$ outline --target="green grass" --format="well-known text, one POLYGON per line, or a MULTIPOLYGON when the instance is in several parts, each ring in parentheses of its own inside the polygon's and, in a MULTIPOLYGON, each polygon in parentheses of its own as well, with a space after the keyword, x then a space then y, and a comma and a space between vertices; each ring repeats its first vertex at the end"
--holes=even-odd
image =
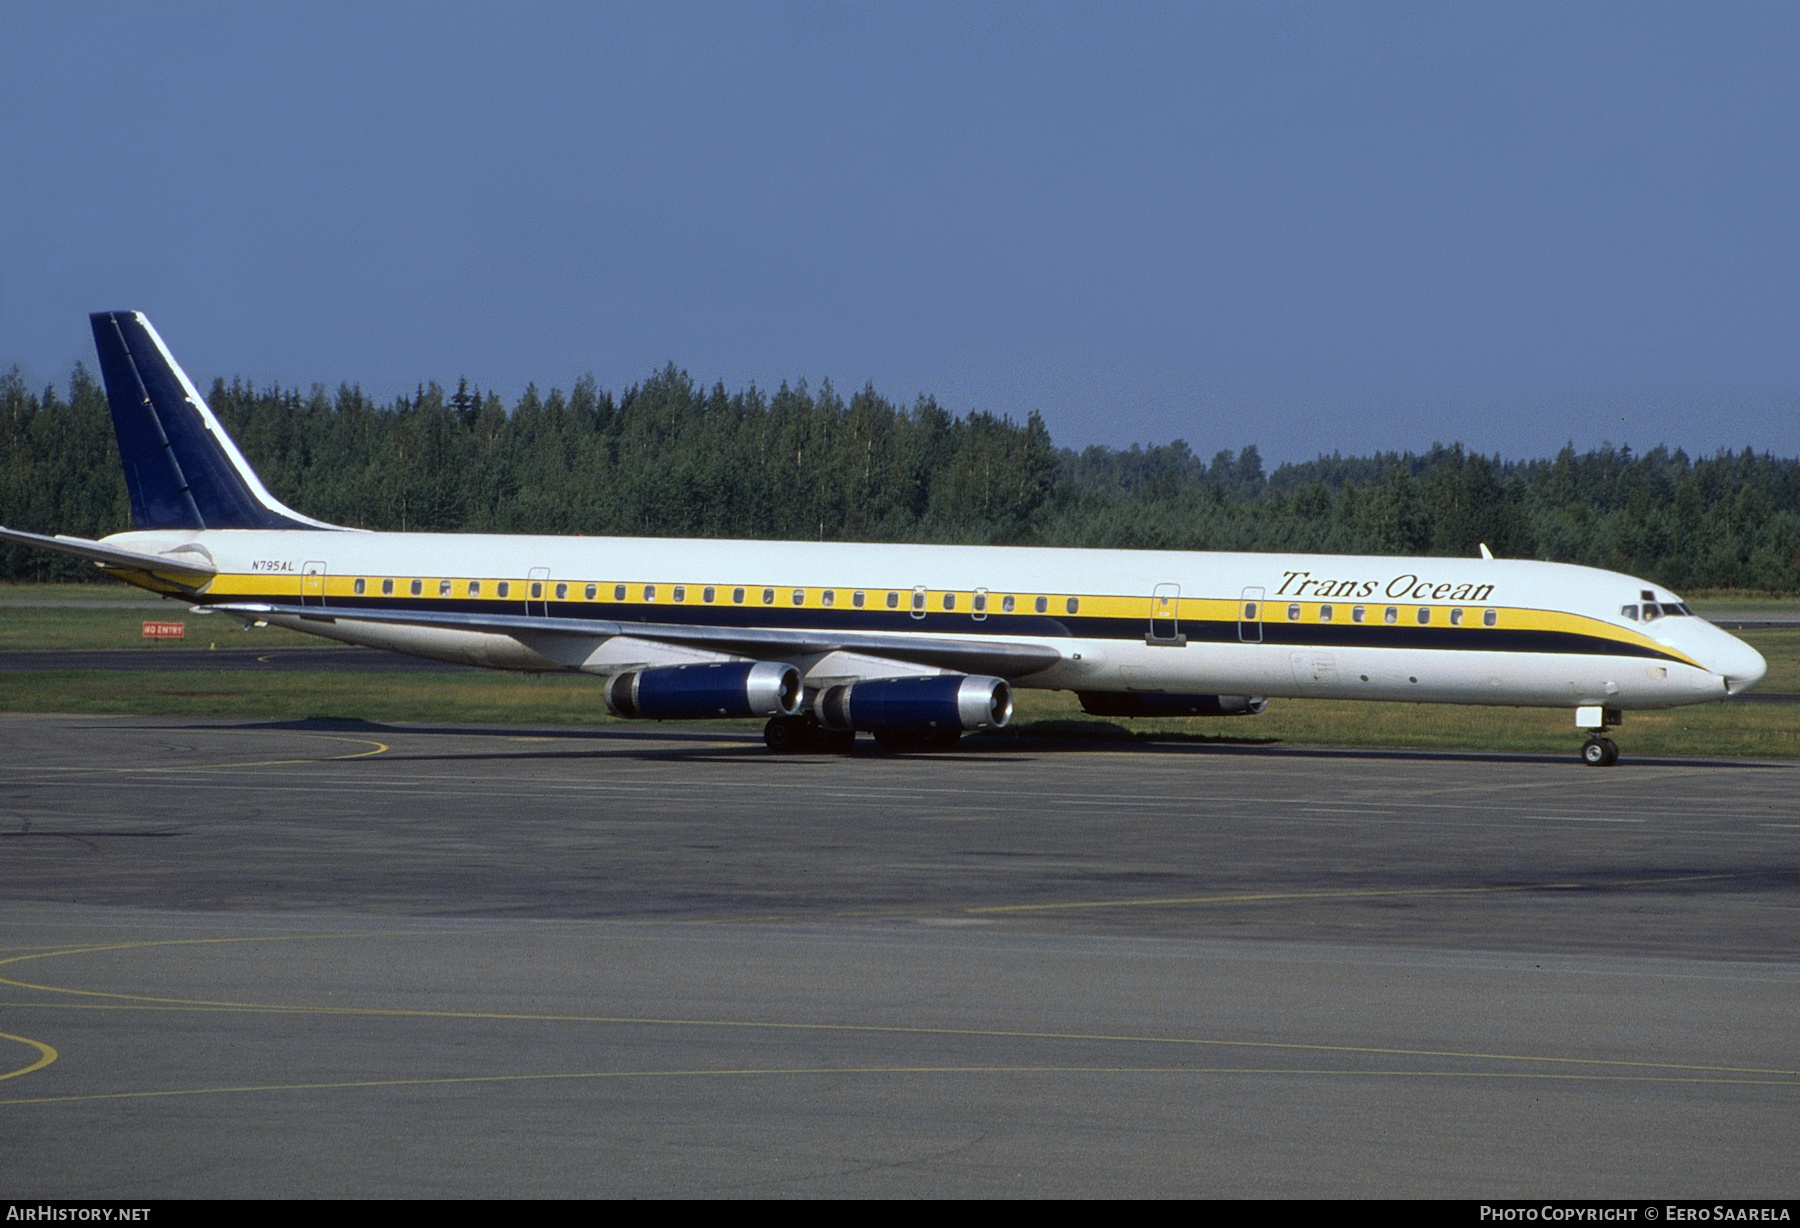
POLYGON ((1756 689, 1766 692, 1800 692, 1800 627, 1792 630, 1754 630, 1737 633, 1738 637, 1756 648, 1764 657, 1768 664, 1768 673, 1756 689))
POLYGON ((156 600, 156 595, 118 580, 104 577, 93 583, 42 583, 0 582, 0 600, 25 600, 51 602, 62 601, 88 601, 105 600, 128 601, 156 600))
POLYGON ((219 671, 142 672, 72 671, 0 672, 0 710, 100 714, 288 719, 328 718, 386 722, 595 723, 605 720, 598 679, 568 675, 526 675, 483 671, 464 674, 219 671))
POLYGON ((0 650, 139 649, 170 652, 205 650, 214 644, 221 648, 313 647, 336 646, 334 641, 270 627, 244 631, 237 622, 223 615, 196 615, 177 603, 168 603, 166 609, 40 608, 0 607, 0 650), (147 640, 141 632, 145 621, 184 623, 184 639, 147 640))
POLYGON ((32 584, 0 583, 0 601, 42 603, 25 606, 0 606, 0 650, 142 649, 148 651, 206 651, 213 643, 220 647, 271 647, 326 646, 331 642, 270 627, 246 633, 233 621, 221 615, 195 615, 183 602, 157 600, 156 595, 111 579, 93 584, 32 584), (180 640, 153 640, 143 637, 142 626, 147 621, 184 623, 186 635, 180 640), (96 602, 116 603, 118 608, 93 607, 96 602), (76 609, 60 603, 82 602, 76 609))
POLYGON ((1762 610, 1786 613, 1800 613, 1800 594, 1773 594, 1759 590, 1709 589, 1683 594, 1683 598, 1692 608, 1701 613, 1717 610, 1762 610))

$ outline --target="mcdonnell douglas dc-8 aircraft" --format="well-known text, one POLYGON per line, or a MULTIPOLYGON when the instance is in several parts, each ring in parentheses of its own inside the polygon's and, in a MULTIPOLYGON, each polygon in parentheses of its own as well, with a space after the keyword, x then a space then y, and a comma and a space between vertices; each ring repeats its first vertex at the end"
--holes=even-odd
POLYGON ((0 529, 1 539, 84 557, 130 583, 254 625, 270 624, 355 644, 497 669, 593 674, 608 712, 626 718, 768 717, 764 738, 773 751, 847 751, 861 730, 889 749, 948 749, 967 731, 1007 725, 1015 687, 1073 690, 1090 714, 1121 716, 1260 713, 1268 696, 1566 708, 1589 737, 1580 757, 1594 767, 1615 763, 1618 747, 1604 735, 1628 710, 1666 708, 1723 698, 1755 685, 1767 668, 1756 650, 1694 615, 1676 594, 1631 576, 1534 560, 1462 559, 368 532, 322 523, 284 506, 269 493, 142 313, 106 312, 90 316, 137 527, 97 541, 0 529))

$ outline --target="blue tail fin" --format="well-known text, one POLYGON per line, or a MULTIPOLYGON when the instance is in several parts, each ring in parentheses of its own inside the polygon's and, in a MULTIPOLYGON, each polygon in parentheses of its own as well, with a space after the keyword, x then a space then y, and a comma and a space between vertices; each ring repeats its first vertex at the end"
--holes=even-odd
POLYGON ((270 495, 141 312, 101 312, 90 316, 130 497, 134 523, 138 529, 306 529, 334 527, 298 514, 270 495))

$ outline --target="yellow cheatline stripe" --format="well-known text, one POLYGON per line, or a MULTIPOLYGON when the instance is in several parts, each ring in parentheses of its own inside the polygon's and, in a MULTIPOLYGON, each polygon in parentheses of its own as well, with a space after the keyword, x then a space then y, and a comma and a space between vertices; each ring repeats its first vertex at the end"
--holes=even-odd
POLYGON ((1800 1080, 1715 1078, 1679 1076, 1440 1070, 1366 1070, 1331 1068, 1025 1065, 916 1066, 883 1065, 875 1066, 655 1069, 373 1079, 146 1090, 0 1099, 0 1105, 11 1106, 281 1092, 343 1090, 615 1079, 670 1079, 867 1076, 1004 1075, 1112 1076, 1173 1075, 1521 1080, 1567 1082, 1800 1086, 1800 1080))
MULTIPOLYGON (((1373 598, 1318 600, 1264 598, 1262 604, 1282 609, 1291 604, 1300 605, 1303 617, 1294 625, 1320 625, 1320 605, 1347 610, 1359 605, 1373 611, 1393 607, 1400 612, 1396 629, 1416 629, 1416 612, 1422 608, 1434 610, 1433 628, 1448 628, 1435 612, 1461 607, 1472 611, 1495 608, 1500 622, 1495 629, 1467 622, 1462 630, 1544 630, 1626 644, 1702 669, 1704 665, 1635 628, 1621 627, 1593 616, 1563 611, 1493 605, 1488 601, 1397 602, 1373 598)), ((800 606, 792 604, 793 585, 629 581, 624 604, 656 606, 731 605, 726 599, 705 604, 700 595, 710 586, 723 596, 736 586, 748 590, 744 608, 761 605, 760 590, 775 587, 775 608, 824 609, 823 594, 830 590, 837 598, 832 610, 855 612, 851 599, 855 587, 799 586, 804 598, 800 606), (654 586, 658 596, 647 601, 643 595, 646 582, 654 586), (687 600, 676 602, 672 592, 683 587, 687 600)), ((1051 616, 1068 617, 1064 604, 1071 595, 1079 601, 1079 618, 1149 619, 1156 601, 1148 595, 1036 593, 989 590, 988 614, 998 614, 1005 595, 1021 599, 1019 614, 1035 613, 1028 602, 1041 595, 1049 598, 1051 616)), ((270 577, 260 574, 230 574, 217 577, 206 595, 275 600, 297 595, 297 586, 269 583, 270 577)), ((1188 622, 1233 623, 1239 621, 1239 598, 1188 596, 1177 599, 1175 617, 1188 622)), ((975 590, 928 588, 928 613, 942 614, 941 599, 947 593, 956 595, 956 614, 971 614, 975 590)), ((609 590, 616 582, 566 579, 573 599, 585 600, 585 585, 597 584, 596 602, 619 603, 609 590)), ((354 574, 328 576, 325 597, 353 597, 354 574)), ((884 597, 891 591, 901 595, 900 609, 910 610, 912 588, 865 588, 859 591, 884 597)), ((502 599, 493 594, 494 578, 481 579, 485 601, 513 604, 525 599, 524 593, 502 599)), ((425 581, 424 597, 439 599, 438 577, 417 577, 425 581)), ((451 597, 466 599, 467 578, 456 578, 451 597)), ((1372 619, 1356 626, 1377 630, 1390 624, 1372 619)), ((872 598, 865 611, 882 612, 887 608, 872 598)), ((1287 623, 1288 619, 1263 617, 1261 623, 1287 623)), ((416 577, 393 577, 400 586, 416 577)), ((1349 622, 1347 615, 1333 620, 1332 625, 1349 622)))
MULTIPOLYGON (((573 1023, 618 1026, 665 1027, 1020 1040, 1072 1041, 1408 1057, 1702 1072, 1710 1074, 1800 1076, 1800 1069, 1742 1067, 1620 1059, 1586 1058, 1295 1042, 1247 1041, 1217 1038, 896 1025, 844 1024, 784 1021, 463 1011, 194 1000, 85 990, 24 982, 0 976, 0 985, 79 997, 107 999, 130 1005, 11 1002, 10 1008, 186 1010, 243 1013, 508 1022, 573 1023)), ((367 935, 337 934, 166 940, 118 943, 38 952, 0 959, 0 966, 49 957, 166 947, 353 938, 428 937, 419 931, 391 931, 367 935)))
MULTIPOLYGON (((373 747, 369 750, 323 757, 174 765, 117 767, 73 766, 66 767, 21 765, 6 770, 11 773, 39 773, 95 775, 112 774, 173 773, 243 767, 289 765, 345 761, 387 753, 391 748, 388 744, 372 739, 289 730, 284 732, 373 747)), ((231 733, 260 733, 266 731, 221 729, 210 732, 231 733)))
POLYGON ((13 1041, 36 1049, 40 1055, 35 1061, 23 1067, 0 1073, 0 1081, 28 1074, 43 1068, 56 1061, 59 1055, 56 1049, 45 1043, 26 1037, 0 1032, 0 1039, 13 1041))
MULTIPOLYGON (((1303 900, 1371 898, 1378 897, 1510 893, 1539 890, 1569 890, 1591 887, 1595 884, 1572 881, 1564 882, 1515 884, 1476 887, 1348 889, 1313 891, 1236 893, 1195 896, 982 906, 965 909, 968 914, 985 914, 1066 911, 1118 908, 1181 906, 1303 900)), ((1709 881, 1744 876, 1732 873, 1711 874, 1624 880, 1601 884, 1610 887, 1709 881)))

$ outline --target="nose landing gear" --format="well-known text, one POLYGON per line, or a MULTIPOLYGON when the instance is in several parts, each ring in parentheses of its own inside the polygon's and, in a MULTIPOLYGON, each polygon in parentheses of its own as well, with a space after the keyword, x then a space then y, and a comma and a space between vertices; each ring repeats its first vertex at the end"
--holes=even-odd
POLYGON ((1590 736, 1581 751, 1582 762, 1589 767, 1609 767, 1617 763, 1619 752, 1616 743, 1604 736, 1606 730, 1618 726, 1622 720, 1622 711, 1617 708, 1595 705, 1578 707, 1575 714, 1575 724, 1579 728, 1591 731, 1590 736))

